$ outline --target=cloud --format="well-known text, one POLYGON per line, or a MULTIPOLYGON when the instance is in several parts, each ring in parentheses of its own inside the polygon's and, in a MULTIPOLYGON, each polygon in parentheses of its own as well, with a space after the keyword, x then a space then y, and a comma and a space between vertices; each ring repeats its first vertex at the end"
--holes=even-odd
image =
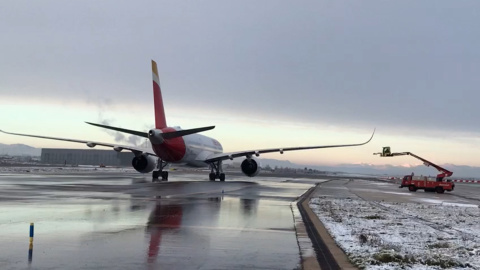
POLYGON ((0 31, 4 35, 2 66, 0 70, 0 96, 14 95, 29 98, 99 100, 104 106, 119 102, 151 106, 151 79, 149 61, 154 58, 158 63, 165 104, 198 111, 213 109, 220 114, 229 113, 253 118, 282 119, 293 122, 326 123, 348 127, 380 128, 385 132, 403 135, 446 136, 459 132, 480 133, 477 110, 480 61, 480 38, 471 26, 480 23, 478 13, 480 2, 436 1, 434 6, 430 2, 412 1, 346 3, 341 1, 307 1, 301 5, 290 1, 210 1, 206 3, 194 1, 155 2, 103 1, 94 5, 58 1, 24 4, 14 1, 5 4, 0 12, 0 31))

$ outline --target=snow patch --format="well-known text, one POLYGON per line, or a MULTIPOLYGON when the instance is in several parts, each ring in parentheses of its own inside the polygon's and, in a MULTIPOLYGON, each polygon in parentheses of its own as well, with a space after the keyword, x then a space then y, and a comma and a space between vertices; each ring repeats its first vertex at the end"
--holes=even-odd
POLYGON ((405 196, 411 196, 412 194, 413 193, 398 192, 382 191, 378 191, 380 192, 390 194, 405 196))
POLYGON ((442 204, 443 202, 443 200, 437 199, 430 199, 423 198, 419 199, 419 202, 427 203, 436 204, 442 204))
POLYGON ((477 221, 480 217, 480 208, 466 207, 455 205, 428 205, 416 203, 400 203, 370 202, 359 199, 338 199, 327 197, 313 198, 310 202, 310 206, 325 226, 337 243, 345 252, 352 262, 361 269, 440 269, 444 268, 455 269, 480 269, 480 225, 477 221))
POLYGON ((480 207, 479 205, 472 204, 468 204, 456 203, 443 202, 442 205, 449 206, 467 207, 472 207, 476 208, 480 207))

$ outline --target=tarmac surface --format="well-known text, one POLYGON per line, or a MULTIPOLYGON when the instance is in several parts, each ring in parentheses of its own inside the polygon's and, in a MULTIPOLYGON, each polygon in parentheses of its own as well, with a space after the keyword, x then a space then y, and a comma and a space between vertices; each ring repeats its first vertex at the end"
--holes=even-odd
POLYGON ((419 190, 415 192, 411 192, 406 188, 399 188, 399 183, 380 181, 369 181, 358 179, 338 179, 338 180, 322 183, 316 190, 312 197, 327 196, 332 196, 336 198, 360 198, 369 201, 401 202, 408 203, 440 204, 449 205, 480 205, 480 184, 473 184, 455 183, 454 191, 441 194, 433 192, 426 192, 419 190))
MULTIPOLYGON (((91 172, 40 173, 0 173, 0 265, 0 269, 302 269, 315 269, 304 265, 314 253, 305 242, 306 233, 297 214, 296 203, 298 198, 317 183, 322 183, 312 192, 312 197, 331 196, 338 198, 359 198, 369 201, 409 202, 431 204, 461 204, 480 205, 480 185, 456 183, 455 191, 442 194, 421 191, 410 192, 405 188, 399 189, 398 184, 381 181, 370 181, 359 179, 318 179, 260 176, 253 178, 230 175, 226 182, 210 182, 206 173, 171 172, 170 182, 150 183, 150 176, 126 172, 91 172), (35 225, 35 234, 31 251, 29 243, 29 226, 32 221, 35 225)), ((312 221, 319 231, 323 231, 323 239, 342 269, 351 269, 339 249, 314 217, 312 221)))
POLYGON ((289 178, 258 177, 250 178, 233 176, 225 182, 210 182, 204 174, 171 173, 169 182, 149 183, 149 177, 128 173, 64 173, 63 174, 0 174, 0 265, 0 269, 301 269, 300 251, 296 235, 292 208, 296 199, 320 180, 303 179, 298 181, 289 178), (35 229, 32 252, 29 257, 29 227, 31 221, 35 229))

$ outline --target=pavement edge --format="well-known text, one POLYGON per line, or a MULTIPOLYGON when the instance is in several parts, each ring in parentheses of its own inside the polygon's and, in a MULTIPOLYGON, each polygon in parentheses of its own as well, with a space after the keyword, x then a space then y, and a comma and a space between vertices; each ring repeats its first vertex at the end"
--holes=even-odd
MULTIPOLYGON (((301 199, 297 202, 297 206, 300 212, 308 234, 312 242, 320 269, 325 270, 333 270, 342 269, 349 270, 358 269, 349 260, 345 253, 337 245, 323 224, 309 206, 310 200, 315 190, 320 187, 320 183, 316 183, 315 187, 310 188, 306 193, 302 195, 301 199)), ((305 269, 313 269, 307 265, 303 265, 305 269)))

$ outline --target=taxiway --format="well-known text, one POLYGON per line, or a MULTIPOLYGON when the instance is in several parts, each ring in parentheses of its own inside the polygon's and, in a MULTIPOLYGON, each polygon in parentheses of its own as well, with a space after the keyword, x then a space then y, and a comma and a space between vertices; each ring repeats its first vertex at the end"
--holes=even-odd
POLYGON ((225 182, 210 182, 205 175, 175 172, 176 181, 160 183, 149 183, 149 177, 126 173, 90 173, 41 174, 17 173, 0 175, 0 251, 0 269, 24 269, 28 267, 35 269, 283 269, 301 269, 301 257, 296 235, 292 207, 294 201, 319 180, 296 182, 289 178, 262 178, 248 179, 244 177, 235 177, 225 182), (28 231, 30 222, 34 223, 35 232, 32 256, 28 258, 29 239, 28 231))

